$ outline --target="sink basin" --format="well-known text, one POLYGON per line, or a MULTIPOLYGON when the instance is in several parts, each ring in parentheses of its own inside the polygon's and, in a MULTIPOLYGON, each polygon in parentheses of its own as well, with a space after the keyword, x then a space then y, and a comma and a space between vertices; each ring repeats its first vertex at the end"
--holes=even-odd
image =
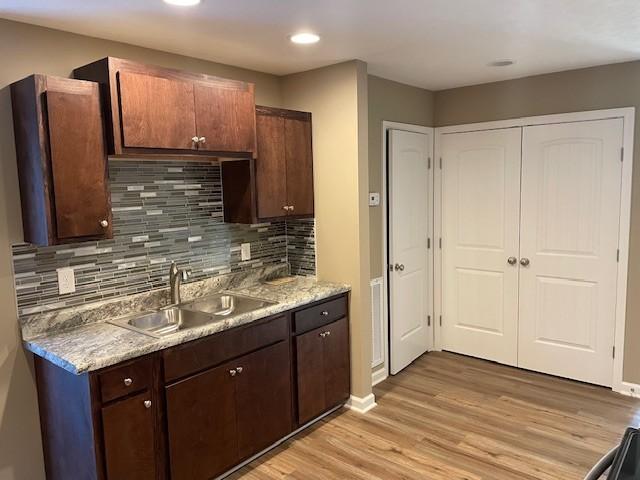
POLYGON ((198 312, 204 312, 212 315, 215 317, 227 317, 249 312, 274 304, 265 300, 227 293, 221 293, 204 297, 185 303, 180 307, 198 312))
POLYGON ((112 321, 111 323, 117 325, 142 333, 159 338, 181 330, 201 326, 213 321, 211 316, 201 312, 189 310, 179 307, 172 307, 160 311, 112 321))
POLYGON ((259 309, 275 303, 260 299, 225 293, 221 293, 200 298, 186 303, 164 309, 156 312, 127 317, 110 321, 109 323, 158 338, 183 330, 221 321, 226 318, 259 309))

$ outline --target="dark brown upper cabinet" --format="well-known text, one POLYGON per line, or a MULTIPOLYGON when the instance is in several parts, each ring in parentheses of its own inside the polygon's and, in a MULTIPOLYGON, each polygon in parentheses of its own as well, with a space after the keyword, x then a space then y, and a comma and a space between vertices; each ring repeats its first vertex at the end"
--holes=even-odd
POLYGON ((235 223, 251 223, 284 217, 311 217, 314 213, 313 168, 311 113, 256 106, 257 159, 240 162, 223 162, 222 168, 225 214, 225 221, 235 223))
POLYGON ((255 91, 254 84, 206 75, 146 65, 130 61, 109 57, 74 70, 74 77, 100 83, 105 103, 110 155, 201 155, 234 158, 251 158, 255 155, 256 147, 255 91))
POLYGON ((11 85, 17 161, 21 196, 24 237, 26 242, 38 245, 51 245, 112 237, 110 196, 109 192, 105 138, 98 83, 38 75, 33 75, 11 85))

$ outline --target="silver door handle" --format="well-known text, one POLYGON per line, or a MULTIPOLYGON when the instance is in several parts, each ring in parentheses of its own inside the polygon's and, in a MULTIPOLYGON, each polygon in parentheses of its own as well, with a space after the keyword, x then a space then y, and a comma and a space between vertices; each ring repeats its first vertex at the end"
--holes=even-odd
POLYGON ((144 402, 144 406, 147 410, 148 409, 151 407, 152 403, 150 400, 145 400, 144 402))
POLYGON ((514 266, 512 265, 516 265, 517 261, 517 258, 512 256, 508 258, 507 261, 508 264, 514 266))
POLYGON ((239 375, 240 374, 243 372, 243 367, 241 366, 240 366, 235 369, 239 375))
POLYGON ((398 271, 404 271, 405 266, 402 264, 398 264, 396 263, 394 267, 395 270, 398 271))
POLYGON ((233 370, 229 370, 229 372, 230 376, 234 377, 238 373, 236 369, 231 369, 233 370))
POLYGON ((530 265, 530 260, 528 258, 524 258, 524 257, 520 259, 520 262, 521 266, 526 267, 530 265))

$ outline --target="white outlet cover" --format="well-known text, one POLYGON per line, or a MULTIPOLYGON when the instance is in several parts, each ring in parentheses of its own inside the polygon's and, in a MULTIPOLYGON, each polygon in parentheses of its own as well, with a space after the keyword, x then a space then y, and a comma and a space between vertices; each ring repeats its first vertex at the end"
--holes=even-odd
POLYGON ((251 244, 249 243, 242 243, 241 246, 241 259, 242 261, 246 261, 251 260, 251 244))
POLYGON ((370 193, 369 194, 369 206, 376 206, 380 205, 380 193, 376 192, 372 192, 370 193))
POLYGON ((57 269, 58 282, 59 294, 65 294, 72 293, 76 291, 75 278, 75 274, 74 269, 69 267, 57 269))

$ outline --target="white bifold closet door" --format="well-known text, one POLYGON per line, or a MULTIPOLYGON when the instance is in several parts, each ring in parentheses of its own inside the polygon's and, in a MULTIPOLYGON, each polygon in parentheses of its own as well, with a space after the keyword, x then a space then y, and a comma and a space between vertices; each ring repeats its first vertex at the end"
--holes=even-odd
POLYGON ((489 131, 449 134, 441 135, 442 177, 442 280, 443 320, 441 332, 441 341, 444 349, 513 365, 517 363, 518 274, 517 260, 519 244, 520 200, 521 128, 511 128, 489 131), (506 262, 511 257, 513 265, 506 262))
POLYGON ((612 381, 616 299, 617 261, 622 166, 621 157, 623 119, 604 120, 524 127, 523 132, 522 199, 520 257, 525 266, 520 265, 519 328, 519 367, 597 384, 610 386, 612 381))

